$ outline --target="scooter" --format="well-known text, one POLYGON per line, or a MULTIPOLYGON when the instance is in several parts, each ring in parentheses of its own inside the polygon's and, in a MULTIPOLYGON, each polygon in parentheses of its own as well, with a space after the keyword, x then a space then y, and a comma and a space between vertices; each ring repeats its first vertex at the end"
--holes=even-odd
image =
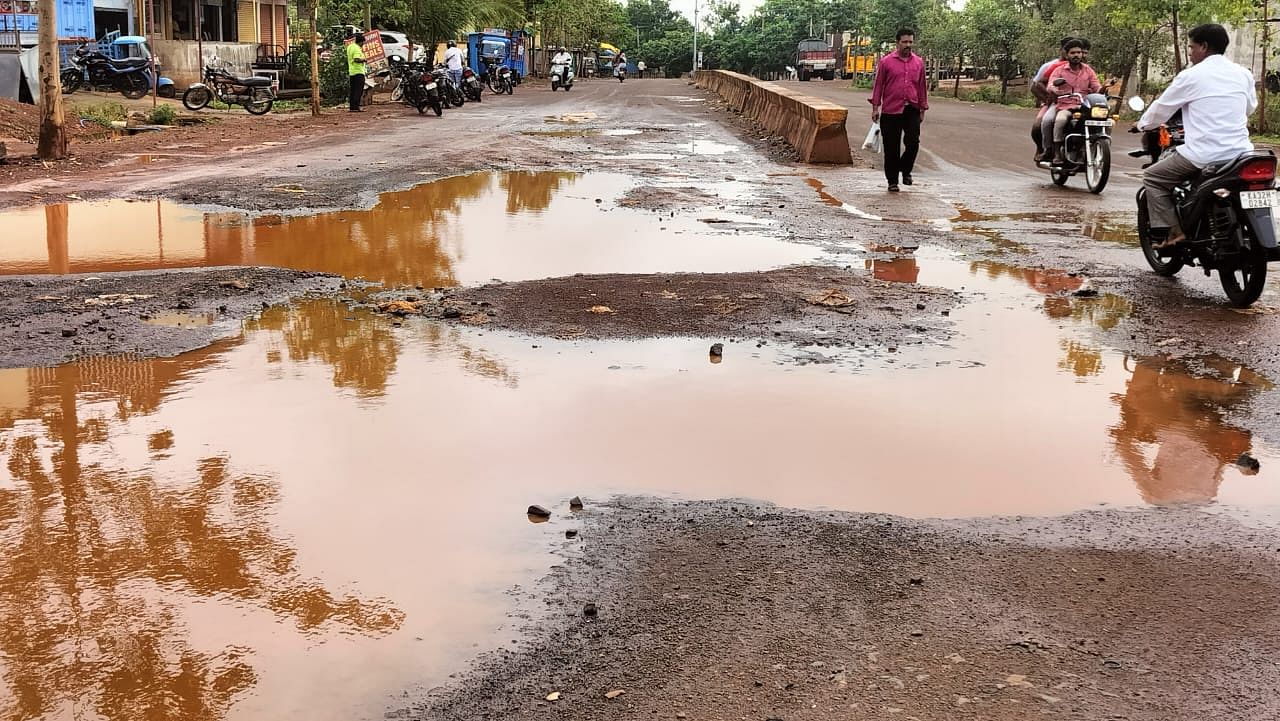
POLYGON ((627 70, 625 65, 621 65, 616 69, 616 74, 620 83, 624 82, 627 75, 627 70))
POLYGON ((553 92, 559 87, 563 87, 566 92, 572 88, 574 81, 574 73, 570 65, 566 64, 553 64, 550 72, 551 88, 553 92))
MULTIPOLYGON (((1222 287, 1233 307, 1244 308, 1255 302, 1264 290, 1268 263, 1280 261, 1280 247, 1272 215, 1275 208, 1280 207, 1280 191, 1275 189, 1277 158, 1271 150, 1244 152, 1232 160, 1205 167, 1198 177, 1184 182, 1172 190, 1174 208, 1186 239, 1172 246, 1158 247, 1151 228, 1145 187, 1138 190, 1136 198, 1138 235, 1144 256, 1156 274, 1171 277, 1185 266, 1200 266, 1206 276, 1217 269, 1222 287)), ((1146 108, 1142 98, 1134 97, 1127 102, 1136 113, 1146 108)))

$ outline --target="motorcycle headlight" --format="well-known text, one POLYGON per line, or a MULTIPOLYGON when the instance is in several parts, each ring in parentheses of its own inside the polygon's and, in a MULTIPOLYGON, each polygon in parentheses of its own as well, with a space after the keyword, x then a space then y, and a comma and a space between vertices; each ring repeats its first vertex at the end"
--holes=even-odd
POLYGON ((1109 111, 1107 107, 1103 106, 1096 106, 1091 108, 1091 117, 1097 119, 1104 119, 1109 117, 1109 111))

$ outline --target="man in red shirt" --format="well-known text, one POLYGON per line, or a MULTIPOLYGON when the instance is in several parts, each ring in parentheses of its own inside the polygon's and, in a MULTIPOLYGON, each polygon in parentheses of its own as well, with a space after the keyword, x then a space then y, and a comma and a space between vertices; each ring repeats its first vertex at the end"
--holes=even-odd
POLYGON ((927 87, 924 63, 921 57, 913 53, 914 33, 911 29, 899 29, 896 35, 897 47, 895 52, 885 56, 877 67, 871 100, 873 121, 880 123, 884 155, 884 169, 890 192, 899 192, 899 175, 903 184, 913 185, 912 171, 919 149, 920 128, 928 103, 927 87))
POLYGON ((1068 53, 1068 63, 1056 67, 1050 74, 1047 85, 1049 92, 1056 96, 1055 104, 1045 115, 1042 128, 1046 135, 1051 131, 1054 151, 1053 164, 1062 165, 1065 161, 1064 154, 1065 127, 1071 118, 1073 109, 1079 106, 1080 100, 1073 96, 1099 92, 1102 87, 1093 69, 1085 62, 1083 44, 1077 40, 1067 45, 1068 53))

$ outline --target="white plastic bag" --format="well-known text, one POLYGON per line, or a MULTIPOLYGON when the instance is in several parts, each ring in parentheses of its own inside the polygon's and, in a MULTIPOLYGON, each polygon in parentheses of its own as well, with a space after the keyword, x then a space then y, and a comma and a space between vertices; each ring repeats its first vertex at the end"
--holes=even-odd
POLYGON ((878 122, 873 122, 862 145, 863 149, 868 149, 877 154, 882 152, 883 146, 880 126, 878 122))

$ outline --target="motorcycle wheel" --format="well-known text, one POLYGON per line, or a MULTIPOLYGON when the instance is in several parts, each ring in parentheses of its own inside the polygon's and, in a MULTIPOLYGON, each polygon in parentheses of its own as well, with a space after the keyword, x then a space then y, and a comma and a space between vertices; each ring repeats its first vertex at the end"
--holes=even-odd
POLYGON ((1050 169, 1052 182, 1056 185, 1061 186, 1064 186, 1070 176, 1066 171, 1055 167, 1050 169))
POLYGON ((419 100, 415 107, 419 114, 424 114, 426 109, 428 106, 428 102, 425 100, 419 100))
POLYGON ((451 88, 449 92, 449 99, 451 104, 455 107, 462 107, 466 101, 465 97, 461 90, 456 88, 451 88))
POLYGON ((77 71, 69 70, 63 72, 60 77, 60 82, 63 94, 70 94, 75 92, 80 86, 82 82, 82 73, 77 71))
POLYGON ((390 96, 390 101, 394 103, 403 101, 404 97, 403 82, 396 85, 392 90, 390 96))
POLYGON ((1219 270, 1219 276, 1222 287, 1232 307, 1239 308, 1247 308, 1259 298, 1265 288, 1267 269, 1266 255, 1254 247, 1247 254, 1236 268, 1223 268, 1219 270))
POLYGON ((207 87, 193 87, 188 89, 183 93, 182 103, 189 110, 196 111, 208 106, 212 99, 212 93, 207 87))
POLYGON ((121 79, 122 85, 119 90, 125 98, 133 100, 139 99, 145 96, 149 90, 149 83, 146 77, 137 73, 132 73, 121 79))
POLYGON ((261 90, 254 92, 252 99, 244 104, 246 111, 253 115, 263 115, 269 112, 273 108, 274 99, 268 94, 263 95, 261 90))
POLYGON ((1180 254, 1175 251, 1175 255, 1171 257, 1162 257, 1159 250, 1154 248, 1149 228, 1149 212, 1146 202, 1145 193, 1139 193, 1137 197, 1137 228, 1141 249, 1148 263, 1156 274, 1165 277, 1172 277, 1183 268, 1185 263, 1180 254))
POLYGON ((552 81, 551 85, 551 89, 553 93, 558 87, 558 83, 556 81, 552 81))
POLYGON ((511 95, 513 94, 514 86, 510 80, 505 80, 503 88, 506 94, 511 95))
POLYGON ((1106 186, 1109 179, 1111 164, 1110 142, 1106 140, 1099 140, 1095 146, 1093 162, 1087 162, 1085 170, 1086 185, 1092 194, 1100 194, 1106 186))
POLYGON ((438 96, 430 99, 430 104, 435 115, 438 117, 442 116, 443 112, 443 106, 441 101, 438 96))

